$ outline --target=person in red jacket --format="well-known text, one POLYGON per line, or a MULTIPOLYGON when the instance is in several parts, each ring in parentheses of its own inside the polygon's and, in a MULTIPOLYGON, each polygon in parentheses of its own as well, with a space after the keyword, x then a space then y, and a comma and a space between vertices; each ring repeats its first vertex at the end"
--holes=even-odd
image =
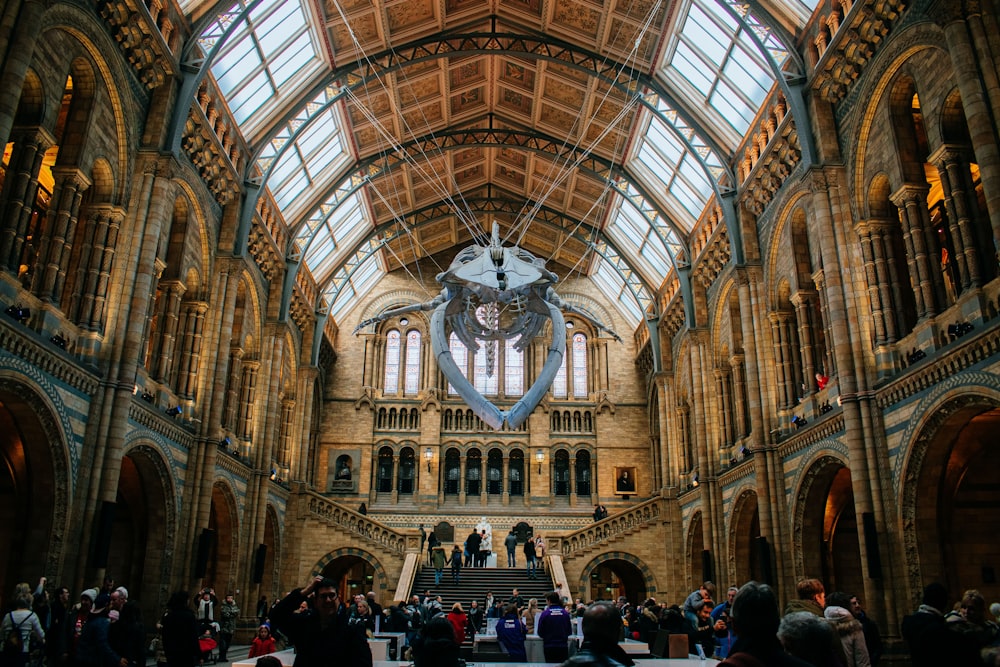
POLYGON ((463 609, 461 603, 456 602, 453 606, 451 612, 447 615, 447 619, 452 626, 455 634, 456 643, 460 645, 464 642, 466 635, 466 630, 468 623, 468 618, 463 609))
POLYGON ((262 625, 258 627, 257 635, 252 642, 248 657, 251 658, 276 652, 276 644, 274 639, 270 633, 270 629, 268 625, 262 625))

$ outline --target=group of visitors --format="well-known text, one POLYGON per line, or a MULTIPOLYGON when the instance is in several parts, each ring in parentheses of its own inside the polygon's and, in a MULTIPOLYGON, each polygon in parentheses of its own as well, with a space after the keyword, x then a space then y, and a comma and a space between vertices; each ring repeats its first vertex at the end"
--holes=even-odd
MULTIPOLYGON (((454 544, 450 553, 432 530, 427 537, 423 524, 420 524, 422 547, 426 543, 427 553, 427 562, 435 571, 435 585, 440 585, 446 567, 450 567, 452 582, 460 583, 462 567, 486 567, 488 558, 492 554, 490 530, 477 527, 466 538, 462 545, 454 544)), ((530 579, 536 579, 539 571, 544 570, 544 559, 546 551, 546 542, 541 534, 525 538, 522 548, 526 563, 527 574, 530 579)), ((517 568, 517 550, 519 542, 513 527, 504 540, 507 557, 507 568, 517 568)))
POLYGON ((102 587, 83 590, 75 604, 71 602, 70 590, 66 586, 50 587, 43 576, 33 590, 28 583, 18 583, 14 590, 11 608, 5 609, 0 628, 0 636, 3 642, 0 652, 0 663, 5 667, 47 666, 52 667, 144 667, 146 658, 145 637, 141 611, 137 603, 128 599, 128 590, 109 577, 105 578, 102 587))

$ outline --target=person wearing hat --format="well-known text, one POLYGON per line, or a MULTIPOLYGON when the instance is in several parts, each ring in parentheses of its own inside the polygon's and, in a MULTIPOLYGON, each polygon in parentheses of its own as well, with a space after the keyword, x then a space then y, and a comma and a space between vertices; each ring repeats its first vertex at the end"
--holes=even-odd
POLYGON ((77 645, 76 658, 76 664, 80 667, 127 667, 127 660, 123 664, 123 658, 112 649, 109 640, 109 630, 110 626, 109 613, 110 595, 102 592, 97 595, 87 620, 83 626, 77 645))
POLYGON ((109 641, 113 650, 125 659, 132 666, 144 667, 146 655, 145 646, 145 633, 142 621, 141 611, 136 603, 128 600, 128 590, 119 585, 110 595, 109 605, 110 609, 109 616, 112 621, 109 630, 109 641))
POLYGON ((90 616, 91 612, 99 591, 95 588, 83 590, 80 596, 80 603, 68 612, 67 620, 64 625, 65 634, 63 639, 62 662, 71 665, 76 665, 77 649, 82 631, 90 616))

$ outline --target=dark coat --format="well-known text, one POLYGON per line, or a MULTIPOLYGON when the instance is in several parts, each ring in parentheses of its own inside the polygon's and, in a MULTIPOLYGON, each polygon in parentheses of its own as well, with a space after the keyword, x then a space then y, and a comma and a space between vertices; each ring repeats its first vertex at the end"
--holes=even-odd
POLYGON ((372 667, 372 656, 364 631, 364 626, 360 624, 349 625, 347 609, 343 606, 326 626, 322 625, 320 616, 313 610, 301 613, 295 613, 305 599, 300 588, 296 589, 280 600, 270 612, 271 624, 287 636, 296 649, 295 667, 327 667, 333 663, 363 667, 372 667))
POLYGON ((163 648, 164 652, 171 667, 192 667, 200 661, 201 651, 198 641, 199 635, 199 626, 193 611, 187 608, 169 610, 161 621, 162 628, 161 633, 163 648))

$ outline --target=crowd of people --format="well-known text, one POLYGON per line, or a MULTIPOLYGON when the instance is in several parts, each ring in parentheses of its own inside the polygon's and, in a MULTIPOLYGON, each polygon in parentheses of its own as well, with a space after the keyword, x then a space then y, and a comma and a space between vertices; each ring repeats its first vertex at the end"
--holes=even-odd
MULTIPOLYGON (((450 552, 432 530, 427 536, 422 523, 420 525, 422 547, 426 543, 427 563, 433 568, 435 575, 435 585, 440 585, 446 567, 450 569, 451 578, 454 583, 460 583, 462 569, 470 567, 485 568, 489 557, 493 554, 491 530, 474 528, 461 545, 454 544, 450 552)), ((521 548, 524 557, 527 574, 530 579, 536 579, 543 566, 547 543, 541 534, 526 538, 521 548)), ((518 539, 513 528, 503 540, 507 556, 507 568, 517 568, 518 539)))
MULTIPOLYGON (((526 636, 541 637, 546 662, 567 666, 633 664, 617 643, 625 637, 649 643, 650 652, 664 653, 663 637, 682 637, 688 654, 716 657, 724 667, 876 667, 882 656, 881 634, 855 595, 838 591, 827 595, 821 581, 807 578, 797 583, 795 596, 780 613, 776 596, 769 586, 755 582, 727 589, 724 600, 716 604, 714 583, 706 581, 680 604, 663 604, 652 598, 633 606, 625 597, 586 604, 579 598, 571 601, 559 584, 542 600, 524 598, 515 587, 505 599, 488 590, 482 601, 446 603, 430 590, 383 609, 372 592, 341 601, 338 581, 318 576, 269 607, 263 597, 256 609, 260 623, 249 649, 249 657, 268 656, 282 646, 295 647, 295 667, 316 667, 336 655, 352 666, 373 664, 367 640, 380 630, 405 634, 403 650, 417 667, 458 665, 461 644, 471 641, 489 624, 495 632, 499 647, 513 659, 526 660, 526 636), (580 651, 570 658, 567 644, 578 618, 584 636, 580 651)), ((129 598, 128 590, 108 577, 100 588, 85 589, 73 605, 67 587, 48 588, 43 577, 35 588, 19 583, 0 626, 0 667, 144 667, 149 656, 163 667, 197 667, 216 650, 215 660, 225 663, 241 611, 230 593, 221 602, 210 587, 193 596, 184 591, 174 592, 156 626, 157 636, 149 646, 139 605, 129 598)), ((937 582, 925 588, 920 608, 904 618, 901 629, 915 667, 1000 667, 1000 628, 988 615, 985 597, 970 589, 952 606, 946 588, 937 582)), ((1000 603, 988 608, 995 620, 1000 614, 1000 603)))

